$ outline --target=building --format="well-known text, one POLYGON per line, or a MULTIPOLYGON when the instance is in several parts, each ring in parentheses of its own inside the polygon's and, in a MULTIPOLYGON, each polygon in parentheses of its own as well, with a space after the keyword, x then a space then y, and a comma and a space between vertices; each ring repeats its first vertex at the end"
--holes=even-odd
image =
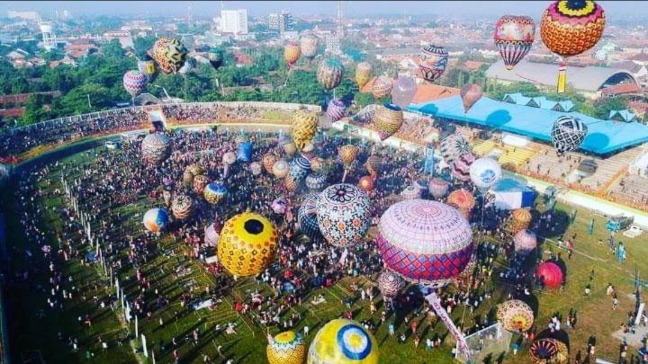
POLYGON ((290 12, 283 11, 280 15, 279 18, 279 32, 281 33, 294 30, 294 20, 290 12))
POLYGON ((220 31, 225 33, 244 34, 248 34, 248 30, 247 9, 239 9, 237 10, 221 10, 221 14, 220 31))
POLYGON ((39 20, 39 16, 37 12, 33 11, 13 11, 9 10, 8 12, 7 10, 7 17, 10 19, 22 19, 26 20, 37 21, 39 20))
POLYGON ((280 15, 277 13, 270 13, 268 17, 268 29, 270 30, 279 31, 280 27, 280 15))

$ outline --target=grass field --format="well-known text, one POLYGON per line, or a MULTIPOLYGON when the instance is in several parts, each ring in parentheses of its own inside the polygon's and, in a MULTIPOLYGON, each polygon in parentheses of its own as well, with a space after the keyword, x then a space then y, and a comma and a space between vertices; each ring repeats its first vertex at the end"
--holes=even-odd
MULTIPOLYGON (((62 309, 49 309, 46 301, 51 295, 48 280, 48 268, 43 262, 39 247, 26 240, 16 214, 6 213, 13 273, 23 272, 27 267, 39 267, 38 274, 23 280, 6 291, 11 337, 11 354, 15 363, 22 363, 40 354, 47 363, 75 363, 89 360, 98 363, 127 363, 152 362, 143 356, 141 339, 134 339, 134 322, 126 323, 120 306, 100 308, 97 303, 107 296, 116 296, 109 279, 100 265, 81 265, 76 258, 65 262, 65 275, 72 278, 79 289, 75 297, 64 301, 62 309), (83 325, 78 319, 90 312, 94 318, 91 328, 83 325), (74 351, 67 341, 70 336, 79 338, 78 350, 74 351), (31 258, 26 258, 25 249, 34 253, 31 258), (101 340, 109 345, 107 350, 102 349, 101 340)), ((149 291, 159 290, 169 297, 172 303, 156 311, 150 319, 141 319, 138 332, 145 335, 149 352, 154 351, 157 363, 173 363, 172 339, 176 338, 181 363, 203 362, 203 355, 208 355, 214 363, 223 363, 230 357, 237 363, 265 363, 266 329, 255 324, 246 316, 237 314, 232 305, 255 291, 268 295, 273 294, 269 287, 252 279, 227 280, 228 286, 217 286, 216 278, 198 262, 187 258, 182 244, 166 234, 159 240, 159 250, 166 254, 158 254, 140 268, 151 280, 149 291), (181 307, 174 298, 189 290, 202 294, 207 286, 216 288, 226 298, 212 310, 203 309, 196 311, 181 307), (229 322, 237 322, 238 334, 229 336, 214 330, 216 324, 224 325, 229 322), (200 342, 195 346, 189 339, 196 328, 200 330, 200 342), (186 268, 182 274, 175 272, 179 266, 186 268), (222 356, 216 350, 220 345, 222 356)), ((627 311, 634 311, 635 301, 627 295, 634 293, 633 275, 644 267, 648 249, 646 238, 622 239, 627 248, 627 260, 621 264, 609 252, 608 246, 597 244, 598 239, 607 239, 604 217, 590 215, 588 211, 558 204, 557 209, 562 228, 555 231, 539 231, 546 239, 540 249, 545 259, 552 253, 561 253, 567 269, 567 283, 564 290, 546 291, 538 295, 539 311, 536 321, 539 331, 545 328, 552 314, 559 312, 565 318, 570 309, 578 310, 578 330, 569 333, 572 357, 584 350, 590 335, 596 335, 598 356, 614 362, 618 356, 620 341, 611 336, 627 318, 627 311), (575 252, 571 259, 553 243, 560 235, 567 237, 576 234, 575 252), (604 293, 608 283, 615 285, 619 293, 619 310, 611 310, 611 298, 604 293), (593 270, 592 295, 586 298, 583 292, 593 270), (596 220, 594 232, 590 236, 586 230, 592 217, 596 220), (573 211, 577 212, 574 224, 568 224, 568 215, 573 211)), ((422 344, 416 349, 410 336, 404 345, 388 335, 387 325, 378 326, 375 336, 380 345, 381 363, 453 363, 450 350, 454 343, 442 323, 432 322, 422 315, 415 317, 408 313, 409 318, 421 321, 422 344), (445 337, 442 349, 425 350, 424 339, 435 334, 445 337)), ((299 313, 301 318, 294 328, 300 330, 307 324, 311 329, 307 339, 308 344, 322 324, 345 313, 343 299, 354 296, 352 309, 357 321, 371 317, 368 301, 363 301, 353 295, 350 287, 354 284, 366 286, 375 282, 375 277, 346 277, 332 288, 313 291, 303 300, 304 304, 285 314, 299 313), (321 293, 326 297, 327 302, 315 307, 308 302, 321 293)), ((53 247, 59 245, 51 231, 65 223, 51 208, 67 205, 66 198, 48 197, 40 200, 43 217, 41 228, 47 232, 53 247)), ((141 213, 146 209, 146 196, 140 196, 136 203, 118 208, 125 223, 118 228, 123 236, 140 232, 141 213)), ((494 281, 487 284, 495 286, 493 299, 481 305, 478 314, 484 315, 503 300, 511 287, 497 285, 494 281)), ((140 293, 135 281, 135 271, 131 269, 121 272, 119 279, 126 295, 133 298, 140 293)), ((528 352, 523 348, 517 355, 507 354, 503 363, 530 363, 528 352)), ((40 188, 49 192, 61 187, 58 169, 52 168, 49 178, 56 183, 49 185, 41 182, 40 188)), ((390 317, 386 321, 394 320, 397 333, 409 331, 402 317, 390 317)), ((13 211, 16 202, 6 193, 3 200, 3 211, 13 211)), ((65 159, 80 165, 89 161, 88 153, 84 153, 65 159)), ((452 312, 457 321, 471 316, 460 307, 452 312)), ((78 246, 80 253, 84 255, 92 247, 78 246)), ((274 334, 284 331, 274 327, 269 332, 274 334)), ((546 208, 539 198, 538 211, 546 208)), ((378 297, 378 312, 382 311, 382 303, 378 297)), ((498 264, 505 267, 506 261, 500 260, 498 264)))

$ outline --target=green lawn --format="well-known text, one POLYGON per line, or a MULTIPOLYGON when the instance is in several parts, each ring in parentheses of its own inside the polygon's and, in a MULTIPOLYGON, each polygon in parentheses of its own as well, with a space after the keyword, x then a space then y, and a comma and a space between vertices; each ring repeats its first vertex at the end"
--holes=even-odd
MULTIPOLYGON (((141 354, 141 340, 125 340, 120 347, 117 343, 134 332, 134 323, 125 323, 121 307, 99 309, 93 299, 116 293, 100 265, 81 266, 75 258, 67 262, 64 273, 80 287, 80 294, 64 302, 63 309, 50 309, 45 302, 49 296, 48 269, 44 264, 38 247, 26 242, 15 214, 6 214, 13 270, 20 273, 28 265, 42 265, 40 273, 6 292, 10 305, 11 353, 15 363, 21 363, 29 353, 38 350, 48 363, 73 363, 86 361, 86 355, 91 352, 94 363, 128 363, 147 362, 141 354), (77 318, 91 312, 95 318, 91 327, 84 327, 77 318), (79 350, 74 352, 67 342, 68 335, 79 338, 79 350), (34 251, 34 257, 30 262, 25 259, 24 249, 34 251), (101 348, 99 337, 109 345, 107 352, 101 348), (39 317, 38 313, 42 308, 46 317, 39 317)), ((208 286, 214 287, 217 281, 200 263, 185 258, 182 244, 168 235, 159 240, 159 247, 170 254, 158 256, 141 267, 144 274, 152 279, 149 293, 157 289, 170 298, 171 304, 155 312, 151 319, 141 319, 138 331, 146 335, 149 351, 154 349, 157 363, 173 363, 171 339, 175 337, 180 344, 178 350, 182 363, 202 362, 202 355, 208 354, 217 364, 232 356, 236 363, 265 363, 266 329, 255 324, 246 316, 237 314, 233 309, 234 302, 248 296, 253 291, 271 294, 270 288, 251 279, 228 280, 233 288, 220 287, 226 298, 211 311, 206 309, 195 311, 180 306, 175 298, 191 287, 199 295, 208 286), (230 336, 214 333, 214 325, 237 322, 239 334, 230 336), (201 330, 201 340, 197 346, 184 340, 197 328, 201 330), (179 264, 190 268, 190 274, 179 276, 175 271, 179 264), (216 350, 222 345, 222 358, 216 350)), ((560 312, 565 318, 572 307, 578 311, 578 330, 569 334, 573 354, 586 347, 587 338, 593 333, 598 337, 597 350, 599 357, 614 361, 617 356, 619 342, 610 336, 626 318, 627 312, 634 309, 634 301, 627 296, 634 291, 632 278, 637 268, 641 269, 648 249, 645 239, 620 239, 626 243, 628 260, 621 265, 609 254, 607 246, 597 244, 598 239, 607 237, 604 217, 595 217, 595 234, 588 235, 587 228, 592 217, 586 210, 577 210, 576 222, 559 231, 540 233, 549 239, 577 234, 576 251, 571 259, 562 251, 568 273, 565 291, 546 291, 539 296, 539 315, 536 321, 539 328, 543 329, 554 312, 560 312), (611 299, 604 294, 608 282, 614 284, 619 291, 620 307, 615 311, 611 311, 611 299), (583 290, 593 269, 595 273, 591 297, 584 297, 583 290)), ((305 304, 286 314, 285 319, 296 311, 302 318, 295 327, 301 330, 306 324, 312 329, 306 341, 312 340, 318 328, 331 319, 342 315, 345 310, 342 300, 352 295, 350 287, 353 283, 366 286, 375 282, 375 277, 347 277, 332 288, 313 292, 304 300, 305 304), (321 293, 325 295, 327 302, 316 307, 309 303, 312 297, 321 293)), ((454 340, 449 336, 445 339, 443 349, 425 350, 424 338, 419 348, 415 348, 411 337, 402 345, 387 333, 387 325, 382 325, 375 333, 381 352, 381 363, 451 363, 450 352, 454 340)), ((119 208, 125 223, 119 227, 122 236, 140 231, 141 212, 145 211, 146 197, 141 197, 136 203, 119 208)), ((65 198, 47 198, 41 200, 42 209, 47 209, 41 226, 47 233, 54 248, 58 244, 52 231, 63 223, 50 209, 66 203, 65 198)), ((415 318, 421 321, 420 330, 428 337, 435 333, 447 337, 447 330, 442 323, 432 323, 421 315, 415 318)), ((127 296, 133 297, 140 293, 135 284, 135 271, 122 271, 119 278, 127 296)), ((505 297, 507 287, 497 286, 492 300, 482 305, 478 314, 485 314, 505 297)), ((369 303, 358 298, 353 303, 354 316, 358 321, 370 317, 369 303)), ((507 355, 504 363, 526 363, 531 361, 524 347, 517 356, 507 355)), ((48 192, 61 187, 58 169, 52 168, 50 178, 57 183, 39 186, 48 192)), ((548 251, 559 251, 550 239, 541 247, 545 258, 549 257, 548 251)), ((573 207, 557 204, 559 215, 566 220, 573 207)), ((89 162, 86 153, 65 158, 79 164, 89 162)), ((470 319, 470 314, 459 308, 452 313, 455 319, 470 319)), ((395 320, 398 333, 409 330, 400 317, 395 320)), ((6 194, 2 204, 6 212, 15 202, 6 194)), ((84 256, 91 247, 79 247, 84 256)), ((270 328, 272 335, 281 331, 276 328, 270 328)), ((378 301, 378 312, 382 310, 382 302, 378 301)))

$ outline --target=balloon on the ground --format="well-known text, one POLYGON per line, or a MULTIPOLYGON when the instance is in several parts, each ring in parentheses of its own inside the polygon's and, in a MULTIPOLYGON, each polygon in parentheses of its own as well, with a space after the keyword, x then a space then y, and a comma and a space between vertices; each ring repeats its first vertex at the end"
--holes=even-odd
POLYGON ((398 295, 399 291, 405 287, 405 282, 401 276, 389 270, 386 270, 381 273, 378 279, 378 286, 379 290, 384 298, 391 299, 395 298, 398 295))
POLYGON ((192 185, 194 193, 198 196, 204 195, 204 191, 206 187, 210 182, 209 178, 205 175, 195 175, 193 181, 193 185, 192 185))
POLYGON ((253 276, 265 270, 271 263, 278 249, 278 233, 272 222, 260 214, 251 212, 246 212, 234 216, 225 223, 221 232, 217 250, 219 262, 234 276, 243 277, 253 276))
POLYGON ((498 305, 496 315, 497 319, 501 322, 503 326, 507 331, 516 332, 524 332, 528 330, 533 326, 534 320, 534 313, 530 306, 523 301, 514 299, 506 301, 498 305))
POLYGON ((512 212, 511 217, 511 230, 513 234, 515 234, 522 230, 526 229, 529 227, 532 220, 532 216, 531 212, 527 209, 521 208, 522 209, 517 209, 512 212))
POLYGON ((300 40, 301 55, 307 59, 311 60, 317 55, 319 42, 317 37, 311 33, 307 33, 302 36, 300 40))
POLYGON ((147 231, 157 233, 162 231, 167 225, 169 221, 169 216, 166 210, 162 208, 152 208, 147 211, 144 215, 143 220, 143 224, 147 231))
POLYGON ((203 175, 206 172, 204 168, 198 164, 193 164, 189 166, 185 169, 191 172, 193 176, 199 175, 203 175))
POLYGON ((226 196, 228 191, 226 187, 223 183, 219 182, 210 182, 205 188, 203 193, 205 200, 209 203, 213 205, 217 204, 224 200, 226 196))
POLYGON ((277 156, 271 153, 267 153, 263 155, 262 159, 262 163, 264 168, 267 173, 272 174, 273 172, 273 167, 275 163, 277 160, 277 156))
POLYGON ((248 162, 252 160, 253 149, 253 145, 250 141, 245 141, 238 144, 237 159, 243 162, 248 162))
POLYGON ((419 199, 421 196, 421 189, 414 185, 410 185, 405 188, 401 193, 402 198, 405 200, 412 200, 419 199))
POLYGON ((373 75, 373 67, 370 63, 366 62, 360 62, 356 67, 356 71, 355 75, 356 81, 360 89, 361 89, 372 79, 373 75))
POLYGON ((375 155, 370 155, 372 156, 369 156, 365 164, 365 166, 368 172, 372 175, 378 175, 382 167, 382 159, 379 157, 375 155))
POLYGON ((165 134, 161 133, 153 133, 147 135, 143 140, 141 146, 142 154, 142 158, 147 162, 153 164, 157 164, 165 160, 169 156, 170 152, 170 141, 169 137, 165 134))
POLYGON ((452 175, 457 179, 461 181, 468 181, 471 179, 470 172, 471 166, 475 160, 475 156, 471 153, 464 153, 454 160, 451 166, 452 175))
POLYGON ((292 133, 292 137, 296 147, 300 151, 303 149, 307 142, 311 141, 317 131, 319 119, 317 114, 307 110, 301 109, 293 112, 292 133))
POLYGON ((318 194, 313 193, 305 196, 298 211, 298 223, 300 227, 300 231, 311 239, 315 239, 321 236, 317 219, 317 202, 319 198, 318 194))
POLYGON ((449 189, 450 184, 446 181, 437 177, 438 178, 433 178, 429 183, 429 190, 431 194, 434 198, 439 199, 445 196, 447 193, 449 189))
POLYGON ((337 98, 331 100, 328 104, 326 112, 327 117, 333 122, 337 121, 341 119, 345 116, 346 106, 342 100, 337 98))
POLYGON ((153 57, 161 71, 166 74, 177 73, 186 61, 186 59, 188 52, 184 45, 176 38, 170 38, 162 37, 156 41, 153 47, 153 57))
MULTIPOLYGON (((297 152, 297 147, 295 142, 288 142, 283 145, 284 152, 287 153, 285 154, 291 157, 297 152)), ((301 142, 304 143, 301 145, 305 145, 305 142, 301 142)))
POLYGON ((559 155, 575 150, 581 145, 587 135, 588 129, 587 125, 583 123, 580 119, 567 115, 563 115, 554 122, 551 132, 552 142, 556 150, 559 155))
POLYGON ((325 324, 317 333, 310 345, 308 352, 307 364, 378 364, 379 360, 379 349, 377 341, 370 332, 361 325, 353 320, 341 319, 335 319, 325 324))
POLYGON ((266 352, 269 364, 303 364, 306 357, 306 345, 302 336, 292 331, 285 331, 273 337, 269 337, 266 352))
POLYGON ((356 145, 348 144, 340 147, 339 152, 339 156, 344 166, 348 168, 352 163, 356 160, 359 153, 359 149, 356 145))
POLYGON ((389 96, 392 90, 393 86, 392 80, 384 76, 379 76, 374 79, 372 86, 372 94, 374 98, 378 100, 389 96))
POLYGON ((179 220, 184 220, 190 217, 193 211, 193 200, 189 196, 185 195, 176 195, 173 199, 171 207, 171 210, 174 217, 179 220))
POLYGON ((220 230, 222 227, 217 228, 216 224, 214 223, 213 223, 204 228, 204 243, 208 246, 213 247, 217 247, 219 238, 220 236, 220 230))
POLYGON ((234 164, 236 162, 237 158, 236 154, 232 152, 227 152, 223 154, 222 161, 223 164, 230 165, 234 164))
POLYGON ((442 140, 440 146, 440 150, 443 158, 448 165, 452 165, 452 164, 456 158, 463 154, 472 154, 473 150, 468 140, 460 133, 453 133, 442 140))
POLYGON ((532 231, 527 229, 523 229, 516 233, 514 237, 514 249, 518 254, 523 255, 527 255, 533 251, 537 246, 537 238, 536 234, 532 231))
POLYGON ((406 109, 413 100, 416 93, 417 89, 416 81, 412 78, 408 76, 401 76, 399 75, 396 82, 392 88, 391 93, 391 97, 392 103, 398 106, 402 109, 406 109))
POLYGON ((477 188, 483 191, 488 189, 497 183, 501 179, 502 171, 500 164, 495 159, 488 157, 483 157, 474 161, 470 166, 470 179, 477 188))
POLYGON ((310 171, 310 162, 306 158, 301 155, 298 155, 290 162, 289 167, 289 175, 296 181, 300 181, 304 180, 310 171))
POLYGON ((422 77, 429 82, 434 82, 443 74, 447 66, 449 56, 447 50, 443 47, 432 45, 422 48, 419 56, 420 60, 419 65, 419 69, 422 77))
POLYGON ((318 68, 317 75, 317 79, 320 84, 324 89, 328 91, 333 89, 339 85, 342 79, 344 72, 344 68, 342 64, 336 59, 328 58, 323 60, 320 64, 318 68))
POLYGON ((373 123, 378 131, 380 140, 384 140, 397 133, 403 124, 404 118, 402 109, 397 105, 390 103, 385 103, 377 107, 373 117, 373 123))
POLYGON ((466 219, 457 209, 445 204, 434 201, 417 199, 402 201, 392 205, 383 213, 378 225, 377 243, 380 255, 387 268, 401 275, 405 280, 415 283, 422 283, 435 287, 441 287, 450 283, 463 271, 470 260, 473 249, 472 228, 466 219))
POLYGON ((277 178, 281 179, 285 178, 288 174, 289 170, 289 166, 287 162, 284 160, 277 160, 273 165, 272 172, 277 178))
POLYGON ((472 106, 482 97, 482 88, 477 84, 466 84, 460 89, 460 94, 462 101, 464 109, 464 113, 467 113, 472 106))
POLYGON ((507 71, 513 69, 516 64, 527 55, 531 48, 534 41, 535 29, 535 24, 532 18, 527 16, 508 15, 504 15, 496 23, 494 35, 494 43, 498 49, 507 71))
POLYGON ((590 49, 595 46, 602 36, 605 27, 606 19, 603 8, 594 1, 586 0, 562 0, 551 3, 544 13, 541 20, 540 31, 542 41, 547 48, 558 55, 565 57, 578 55, 590 49))
POLYGON ((457 208, 464 216, 469 222, 472 210, 475 206, 476 202, 474 197, 472 193, 467 190, 462 188, 453 191, 448 195, 447 202, 450 206, 457 208))
POLYGON ((529 352, 533 360, 537 363, 549 363, 554 360, 558 352, 558 345, 559 341, 552 338, 547 337, 543 338, 537 339, 530 345, 529 352))
POLYGON ((250 163, 250 170, 252 174, 252 175, 257 176, 261 174, 263 169, 261 163, 255 161, 255 162, 250 163))
POLYGON ((307 188, 312 191, 319 191, 326 187, 327 181, 327 176, 323 174, 319 173, 311 173, 306 176, 305 183, 307 188))
POLYGON ((348 184, 336 184, 326 188, 320 193, 317 204, 317 216, 319 229, 329 244, 336 246, 347 246, 354 245, 362 240, 369 228, 370 221, 369 210, 371 202, 367 194, 354 185, 348 184))
POLYGON ((291 41, 289 42, 288 42, 284 48, 284 58, 286 62, 287 62, 289 66, 294 66, 294 65, 300 57, 301 55, 301 48, 299 44, 295 42, 291 41))
POLYGON ((145 90, 148 83, 148 77, 144 74, 139 71, 129 70, 124 74, 123 79, 123 83, 124 89, 132 96, 130 97, 135 97, 145 90))
POLYGON ((296 191, 299 187, 301 182, 300 180, 295 180, 289 173, 284 179, 284 187, 285 187, 287 191, 292 192, 296 191))
POLYGON ((287 203, 285 199, 280 197, 280 198, 275 199, 271 204, 271 208, 275 213, 280 214, 284 214, 286 211, 287 207, 287 203))
POLYGON ((563 272, 561 268, 555 263, 550 261, 545 261, 538 266, 535 273, 538 280, 542 282, 545 287, 554 288, 560 287, 563 282, 564 278, 563 272))
POLYGON ((367 192, 371 192, 374 188, 374 186, 373 177, 369 176, 364 176, 362 177, 361 177, 358 183, 358 187, 363 190, 367 192))

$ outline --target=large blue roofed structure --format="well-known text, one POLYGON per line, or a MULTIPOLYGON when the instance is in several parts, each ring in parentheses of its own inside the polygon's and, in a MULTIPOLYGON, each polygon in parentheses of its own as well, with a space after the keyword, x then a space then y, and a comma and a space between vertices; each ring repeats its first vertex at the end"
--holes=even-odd
POLYGON ((464 113, 463 103, 460 96, 454 96, 423 104, 411 104, 408 110, 414 112, 418 112, 438 118, 443 118, 462 123, 470 123, 498 130, 512 133, 551 143, 551 130, 555 120, 560 116, 569 115, 582 120, 588 126, 588 134, 579 149, 599 155, 613 154, 626 148, 638 145, 648 141, 648 126, 635 122, 618 122, 607 120, 601 120, 575 112, 569 113, 518 105, 494 100, 484 97, 477 101, 468 112, 464 113))

